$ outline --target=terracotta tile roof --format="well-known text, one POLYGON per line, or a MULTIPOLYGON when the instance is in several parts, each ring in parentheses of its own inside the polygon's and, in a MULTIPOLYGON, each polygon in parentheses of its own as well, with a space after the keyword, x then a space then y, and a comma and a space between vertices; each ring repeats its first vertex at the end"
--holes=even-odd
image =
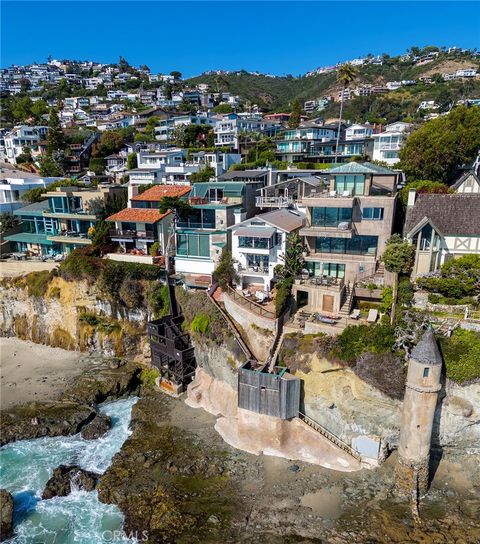
POLYGON ((177 185, 157 185, 147 190, 141 194, 135 196, 130 200, 137 201, 160 201, 164 197, 180 197, 185 195, 191 190, 191 186, 177 185))
POLYGON ((155 223, 159 221, 169 214, 170 212, 162 214, 156 209, 132 208, 125 208, 119 212, 108 217, 107 221, 139 222, 144 223, 155 223))

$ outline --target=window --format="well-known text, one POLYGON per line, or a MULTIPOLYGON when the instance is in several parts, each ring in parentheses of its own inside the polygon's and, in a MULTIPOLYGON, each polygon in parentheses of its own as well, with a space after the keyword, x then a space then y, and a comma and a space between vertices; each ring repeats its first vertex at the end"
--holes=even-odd
POLYGON ((224 197, 224 193, 223 188, 210 188, 209 191, 209 201, 213 202, 217 202, 222 200, 224 197))
POLYGON ((377 236, 352 236, 352 238, 347 239, 343 238, 325 237, 317 237, 315 247, 316 251, 322 253, 353 254, 361 255, 362 254, 375 255, 377 250, 378 238, 377 236))
POLYGON ((335 178, 335 189, 338 193, 342 193, 346 191, 353 195, 364 195, 365 175, 336 175, 335 178))
POLYGON ((312 276, 319 277, 323 275, 338 278, 343 278, 345 275, 345 265, 337 263, 307 262, 307 268, 312 276))
POLYGON ((424 368, 423 373, 423 378, 428 378, 429 374, 429 370, 431 369, 427 368, 424 368))
POLYGON ((269 259, 268 255, 262 255, 249 254, 247 257, 247 264, 249 269, 258 269, 258 271, 268 271, 269 263, 269 259))
POLYGON ((373 207, 371 208, 364 208, 363 211, 362 216, 363 220, 370 220, 379 221, 383 220, 384 214, 384 208, 379 208, 373 207))
POLYGON ((263 238, 249 237, 239 236, 239 247, 242 248, 268 249, 272 247, 272 238, 263 238))
POLYGON ((177 234, 177 255, 197 257, 210 257, 209 242, 209 235, 203 234, 177 234))
POLYGON ((311 208, 311 222, 312 226, 316 226, 337 227, 339 223, 346 222, 351 222, 352 218, 352 208, 332 208, 320 207, 320 208, 311 208))

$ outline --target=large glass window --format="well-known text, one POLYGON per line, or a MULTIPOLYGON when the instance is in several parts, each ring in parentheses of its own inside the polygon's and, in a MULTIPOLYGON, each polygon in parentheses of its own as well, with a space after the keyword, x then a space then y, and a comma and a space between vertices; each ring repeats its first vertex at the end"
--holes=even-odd
POLYGON ((316 251, 323 253, 352 254, 362 254, 375 255, 378 242, 378 236, 352 236, 352 238, 316 237, 316 251))
POLYGON ((345 265, 338 263, 307 262, 307 268, 312 276, 317 277, 324 276, 328 276, 338 278, 343 278, 345 275, 345 265))
POLYGON ((239 247, 242 248, 268 249, 272 247, 272 238, 267 238, 247 237, 239 236, 239 247))
POLYGON ((180 218, 179 216, 178 226, 182 228, 215 228, 215 210, 211 209, 193 208, 187 212, 180 212, 180 218))
POLYGON ((335 175, 335 189, 340 195, 344 192, 348 192, 352 195, 364 195, 365 179, 365 175, 335 175))
POLYGON ((312 226, 316 226, 337 227, 339 223, 346 222, 351 222, 352 218, 352 208, 334 208, 320 207, 311 209, 311 222, 312 226))
POLYGON ((369 208, 363 208, 362 216, 363 220, 374 220, 379 221, 383 220, 384 214, 384 208, 376 207, 373 207, 369 208))
POLYGON ((254 271, 268 271, 269 263, 269 259, 268 255, 263 255, 247 254, 247 265, 249 269, 254 269, 254 271))
POLYGON ((430 224, 426 224, 423 228, 421 232, 420 246, 419 250, 428 250, 431 248, 432 234, 432 228, 430 224))
POLYGON ((177 234, 177 255, 199 257, 210 257, 209 244, 209 235, 203 234, 177 234))

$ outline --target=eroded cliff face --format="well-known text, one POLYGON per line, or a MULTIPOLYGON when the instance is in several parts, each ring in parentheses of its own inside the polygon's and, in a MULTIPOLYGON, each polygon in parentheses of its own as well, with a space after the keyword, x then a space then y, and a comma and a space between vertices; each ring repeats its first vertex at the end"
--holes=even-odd
MULTIPOLYGON (((303 368, 309 368, 309 372, 297 370, 296 374, 303 382, 302 411, 348 443, 361 434, 381 438, 383 446, 390 449, 397 447, 401 420, 402 401, 393 399, 362 380, 349 368, 340 367, 315 354, 299 354, 304 360, 303 368)), ((435 445, 451 447, 453 451, 460 453, 480 452, 480 384, 474 384, 463 387, 448 381, 444 386, 439 398, 432 440, 435 445)), ((235 415, 235 409, 229 405, 236 403, 237 370, 240 363, 226 346, 205 345, 197 342, 196 347, 197 361, 202 370, 189 388, 189 405, 200 407, 216 415, 230 416, 235 415)))
POLYGON ((20 283, 4 282, 0 285, 0 336, 15 336, 21 339, 70 350, 87 351, 94 350, 108 356, 133 356, 143 352, 146 344, 145 325, 148 317, 145 311, 128 312, 103 300, 87 282, 68 282, 61 278, 56 277, 51 280, 44 297, 30 296, 26 287, 20 283), (97 323, 82 319, 85 314, 97 316, 104 321, 97 323))

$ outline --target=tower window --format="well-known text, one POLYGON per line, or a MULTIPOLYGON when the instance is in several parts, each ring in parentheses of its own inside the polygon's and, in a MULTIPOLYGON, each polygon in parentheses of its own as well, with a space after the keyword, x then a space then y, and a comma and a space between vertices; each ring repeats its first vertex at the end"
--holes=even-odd
POLYGON ((427 378, 429 375, 429 370, 431 369, 427 368, 424 368, 423 373, 423 378, 427 378))

